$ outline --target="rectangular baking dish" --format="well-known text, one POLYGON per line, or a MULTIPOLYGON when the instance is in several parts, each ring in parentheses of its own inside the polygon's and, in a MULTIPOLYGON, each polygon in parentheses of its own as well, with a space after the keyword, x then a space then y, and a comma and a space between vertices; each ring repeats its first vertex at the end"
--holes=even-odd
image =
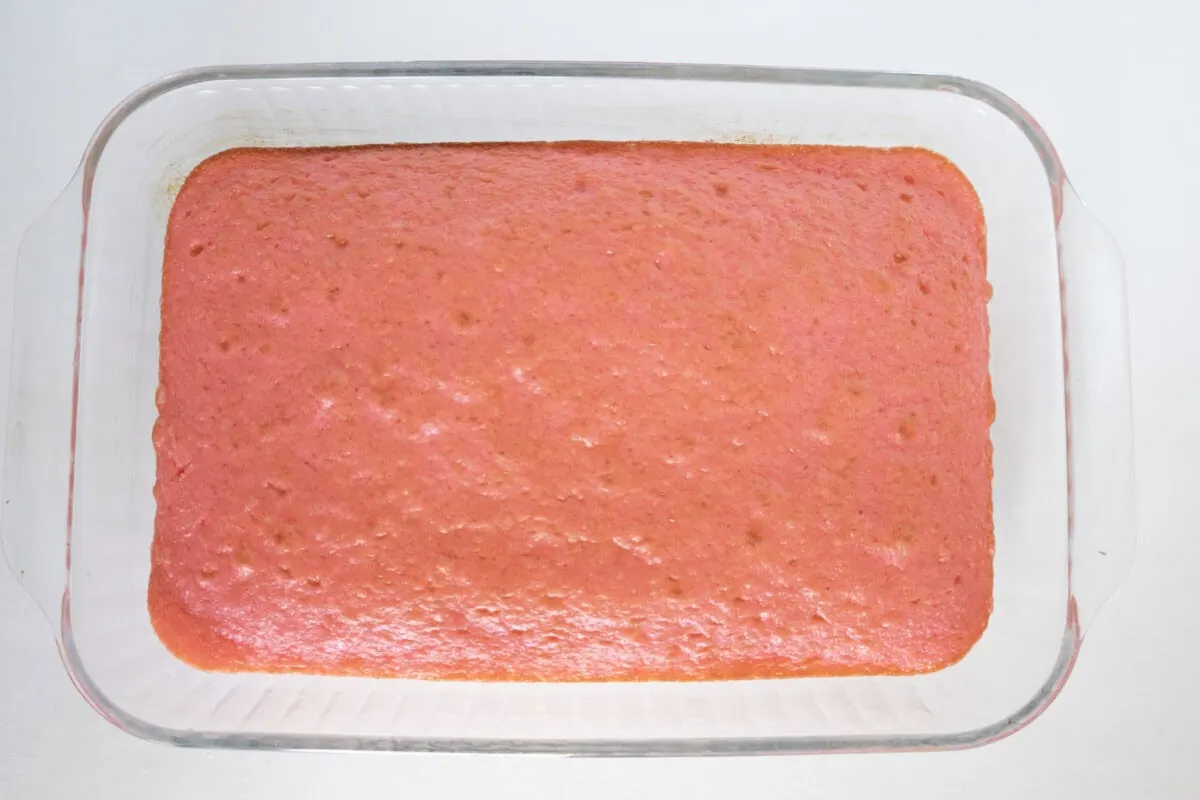
POLYGON ((1123 268, 1116 247, 1074 194, 1051 144, 1034 121, 1004 95, 975 82, 938 76, 717 66, 557 63, 411 63, 204 68, 168 76, 136 92, 103 121, 69 187, 29 231, 20 250, 4 482, 3 545, 11 567, 54 624, 66 670, 87 700, 114 724, 138 736, 182 745, 635 755, 922 749, 969 746, 997 739, 1025 725, 1050 703, 1068 676, 1089 620, 1126 573, 1133 552, 1130 402, 1123 268), (984 636, 961 662, 933 674, 694 683, 517 684, 199 672, 174 658, 155 637, 146 607, 155 469, 153 446, 163 239, 173 195, 194 165, 216 152, 238 146, 320 146, 377 143, 574 139, 732 141, 926 147, 961 167, 980 195, 988 228, 992 376, 997 412, 994 428, 995 608, 984 636))

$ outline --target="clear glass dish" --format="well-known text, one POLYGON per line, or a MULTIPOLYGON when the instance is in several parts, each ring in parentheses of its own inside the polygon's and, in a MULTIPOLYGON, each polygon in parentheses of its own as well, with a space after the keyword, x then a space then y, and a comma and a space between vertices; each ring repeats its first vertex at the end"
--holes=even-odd
POLYGON ((1116 247, 1072 191, 1053 148, 1033 119, 1003 95, 976 82, 937 76, 716 66, 556 63, 418 63, 227 67, 179 72, 142 89, 116 108, 98 129, 69 188, 30 229, 20 249, 4 490, 3 545, 11 567, 53 622, 67 672, 89 702, 116 725, 144 738, 186 745, 628 755, 705 754, 953 748, 989 742, 1020 728, 1043 710, 1065 683, 1089 620, 1127 572, 1133 549, 1130 399, 1123 268, 1116 247), (552 139, 752 141, 925 147, 951 158, 976 186, 988 224, 992 377, 995 395, 995 608, 986 633, 960 664, 926 675, 684 683, 537 684, 440 682, 290 675, 204 673, 179 662, 161 645, 150 625, 145 599, 154 513, 154 424, 163 238, 174 192, 198 161, 229 147, 552 139))

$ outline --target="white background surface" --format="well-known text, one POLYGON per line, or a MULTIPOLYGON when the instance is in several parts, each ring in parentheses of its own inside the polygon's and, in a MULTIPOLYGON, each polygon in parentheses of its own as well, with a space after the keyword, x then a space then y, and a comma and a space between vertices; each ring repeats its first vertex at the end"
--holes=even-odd
POLYGON ((955 753, 622 761, 378 754, 194 752, 141 742, 109 725, 82 702, 61 668, 50 628, 6 571, 0 572, 0 798, 168 799, 226 797, 614 797, 1015 798, 1200 798, 1200 509, 1200 416, 1194 412, 1200 387, 1200 314, 1194 309, 1200 282, 1200 56, 1195 45, 1200 9, 1188 1, 1073 2, 1063 0, 815 2, 569 2, 280 0, 243 7, 235 0, 132 0, 124 3, 0 1, 0 345, 6 360, 13 261, 22 231, 68 181, 93 130, 107 111, 136 87, 170 70, 212 63, 358 60, 481 59, 670 60, 950 72, 991 83, 1021 102, 1046 128, 1080 194, 1123 246, 1129 271, 1133 345, 1139 552, 1132 574, 1094 623, 1068 687, 1044 715, 1018 734, 985 748, 955 753))

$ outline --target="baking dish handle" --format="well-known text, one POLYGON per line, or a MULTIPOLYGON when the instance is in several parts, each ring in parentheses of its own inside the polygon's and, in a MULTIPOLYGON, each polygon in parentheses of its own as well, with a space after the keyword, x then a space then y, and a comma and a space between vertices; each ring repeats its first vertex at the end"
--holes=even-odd
POLYGON ((13 327, 0 530, 5 558, 17 579, 58 630, 63 594, 66 589, 74 374, 81 280, 80 263, 84 221, 79 183, 77 178, 29 228, 19 246, 14 292, 13 327))
POLYGON ((1135 549, 1131 391, 1125 273, 1119 248, 1100 222, 1089 212, 1069 185, 1065 185, 1058 229, 1066 359, 1067 406, 1069 447, 1071 536, 1070 544, 1071 588, 1080 632, 1085 632, 1099 609, 1129 573, 1135 549))

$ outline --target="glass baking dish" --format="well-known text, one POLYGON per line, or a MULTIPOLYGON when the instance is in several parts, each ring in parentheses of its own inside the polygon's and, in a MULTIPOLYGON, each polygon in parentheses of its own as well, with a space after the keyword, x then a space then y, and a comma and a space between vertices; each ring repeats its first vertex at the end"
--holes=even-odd
POLYGON ((1128 570, 1133 548, 1130 401, 1123 268, 1116 247, 1074 194, 1051 143, 1028 114, 995 90, 966 80, 938 76, 720 66, 557 63, 411 63, 204 68, 168 76, 140 90, 113 111, 97 131, 72 182, 53 206, 31 226, 20 250, 4 483, 3 542, 8 563, 54 623, 65 668, 86 699, 111 722, 139 736, 183 745, 631 755, 680 755, 948 748, 981 744, 1015 731, 1039 714, 1064 685, 1090 619, 1128 570), (319 146, 376 143, 571 139, 732 141, 926 147, 955 161, 979 191, 988 227, 992 377, 997 410, 994 428, 995 575, 993 616, 983 637, 961 662, 932 674, 693 683, 519 684, 201 672, 173 658, 152 631, 145 601, 154 513, 155 454, 151 442, 158 368, 159 306, 164 233, 173 195, 195 164, 218 151, 237 146, 319 146))

